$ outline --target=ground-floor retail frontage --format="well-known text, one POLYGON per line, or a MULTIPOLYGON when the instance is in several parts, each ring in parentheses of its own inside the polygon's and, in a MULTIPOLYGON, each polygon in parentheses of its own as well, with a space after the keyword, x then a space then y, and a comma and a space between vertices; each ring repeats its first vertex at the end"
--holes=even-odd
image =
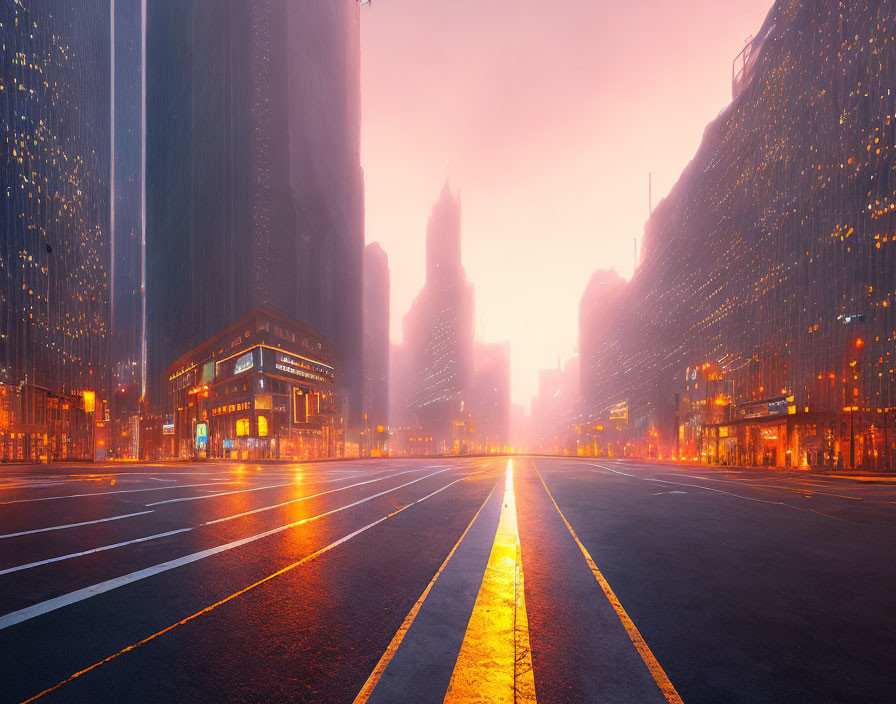
POLYGON ((889 469, 896 460, 896 440, 893 436, 892 420, 884 414, 854 413, 833 414, 805 412, 764 418, 746 418, 705 426, 700 456, 703 461, 721 465, 881 470, 889 469))
POLYGON ((216 458, 243 460, 268 459, 311 459, 340 456, 344 447, 343 410, 336 384, 335 354, 329 341, 311 329, 267 307, 262 307, 251 312, 220 333, 180 358, 169 368, 168 389, 171 417, 163 427, 169 454, 181 457, 216 458))

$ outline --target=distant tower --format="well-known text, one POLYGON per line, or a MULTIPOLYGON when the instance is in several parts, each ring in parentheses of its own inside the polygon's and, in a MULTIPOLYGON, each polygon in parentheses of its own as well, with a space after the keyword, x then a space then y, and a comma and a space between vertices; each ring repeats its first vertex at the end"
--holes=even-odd
POLYGON ((461 263, 461 206, 459 197, 454 198, 446 181, 438 201, 433 207, 427 230, 427 270, 426 283, 404 319, 404 339, 411 359, 412 377, 408 413, 427 434, 432 435, 436 447, 451 440, 451 421, 458 418, 462 401, 469 404, 468 394, 472 377, 474 317, 473 291, 461 263))

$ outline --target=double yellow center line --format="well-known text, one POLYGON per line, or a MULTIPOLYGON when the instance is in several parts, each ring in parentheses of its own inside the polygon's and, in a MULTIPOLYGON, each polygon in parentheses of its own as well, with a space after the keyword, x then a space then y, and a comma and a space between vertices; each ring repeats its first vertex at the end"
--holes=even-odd
POLYGON ((466 631, 444 701, 449 704, 492 702, 522 703, 536 701, 524 592, 522 564, 513 482, 513 460, 508 460, 503 503, 495 539, 482 582, 466 631))

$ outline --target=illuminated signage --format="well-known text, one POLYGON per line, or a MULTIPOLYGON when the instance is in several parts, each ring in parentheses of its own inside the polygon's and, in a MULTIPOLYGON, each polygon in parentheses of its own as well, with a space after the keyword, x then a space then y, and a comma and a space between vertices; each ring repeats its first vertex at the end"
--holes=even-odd
POLYGON ((250 351, 237 358, 234 364, 234 375, 239 374, 250 369, 254 366, 254 360, 252 351, 250 351))
POLYGON ((612 407, 611 408, 609 414, 610 419, 615 420, 626 420, 628 417, 628 407, 626 403, 619 403, 612 407))
POLYGON ((96 396, 95 391, 84 391, 83 394, 84 405, 84 409, 86 413, 95 413, 95 408, 96 396))
POLYGON ((315 381, 322 383, 326 383, 333 379, 333 373, 327 366, 315 363, 300 357, 278 352, 276 356, 275 370, 292 376, 315 381))
POLYGON ((208 434, 208 425, 204 422, 196 423, 195 430, 195 437, 196 447, 201 450, 207 446, 208 434))
POLYGON ((308 403, 307 405, 308 395, 299 387, 294 387, 293 392, 293 397, 294 423, 304 423, 308 422, 308 403))
POLYGON ((201 371, 199 380, 199 384, 205 384, 210 381, 214 379, 215 371, 215 362, 212 360, 203 365, 201 371))
POLYGON ((234 404, 227 404, 216 407, 212 409, 212 416, 215 416, 240 411, 248 410, 250 407, 250 401, 245 401, 234 404))
POLYGON ((175 427, 173 423, 165 423, 162 427, 162 435, 174 435, 175 427))

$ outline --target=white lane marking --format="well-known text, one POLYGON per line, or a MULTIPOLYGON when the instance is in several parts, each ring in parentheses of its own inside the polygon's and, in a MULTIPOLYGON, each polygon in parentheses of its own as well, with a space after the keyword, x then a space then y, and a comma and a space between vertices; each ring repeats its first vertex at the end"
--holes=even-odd
POLYGON ((218 492, 214 494, 207 494, 199 496, 185 497, 170 499, 146 504, 148 507, 172 503, 200 500, 221 496, 253 492, 267 489, 280 488, 287 486, 295 486, 295 482, 289 482, 274 485, 270 485, 248 489, 243 489, 230 491, 218 492))
POLYGON ((210 525, 270 510, 333 493, 389 479, 400 475, 432 468, 434 467, 427 467, 421 469, 409 470, 349 485, 344 487, 340 487, 315 494, 300 497, 280 503, 251 510, 209 521, 199 524, 202 526, 210 525))
POLYGON ((178 481, 174 479, 166 479, 155 477, 149 477, 149 479, 153 481, 164 482, 172 482, 176 483, 178 481))
POLYGON ((151 510, 133 513, 120 515, 99 519, 81 522, 51 526, 43 528, 27 530, 8 534, 0 535, 0 539, 16 537, 50 531, 90 525, 103 522, 119 520, 121 519, 153 513, 151 510))
MULTIPOLYGON (((200 496, 185 497, 166 500, 146 504, 147 507, 173 503, 199 500, 234 494, 245 493, 271 488, 276 488, 288 486, 298 486, 294 481, 280 484, 254 488, 221 492, 200 496)), ((382 480, 412 472, 416 472, 439 467, 445 465, 435 465, 391 474, 341 488, 345 489, 382 480)), ((334 479, 304 482, 300 486, 350 481, 353 477, 343 476, 334 479)), ((307 498, 314 498, 309 496, 275 505, 269 508, 274 508, 307 498)), ((250 511, 230 517, 237 517, 267 509, 259 509, 255 511, 250 511)))
POLYGON ((183 528, 140 538, 99 547, 83 551, 16 566, 6 569, 0 570, 0 575, 8 574, 64 560, 70 559, 95 553, 116 548, 157 539, 193 530, 193 528, 183 528))
POLYGON ((199 617, 279 576, 296 568, 310 561, 411 507, 449 488, 463 479, 458 479, 422 498, 405 505, 369 524, 278 570, 210 605, 153 634, 106 657, 85 668, 81 669, 55 685, 44 690, 24 701, 31 702, 59 688, 77 678, 126 653, 194 619, 199 617))
POLYGON ((850 522, 845 519, 833 516, 813 509, 795 506, 781 501, 770 501, 736 494, 705 486, 682 483, 648 477, 643 477, 616 470, 596 464, 586 463, 613 473, 635 479, 641 481, 645 481, 699 489, 749 501, 754 502, 785 507, 802 512, 812 513, 835 520, 843 522, 850 522))
MULTIPOLYGON (((312 517, 308 517, 267 531, 194 553, 146 568, 87 587, 39 603, 4 615, 0 617, 0 630, 120 587, 206 558, 233 549, 312 521, 353 507, 449 470, 443 469, 438 472, 419 478, 405 484, 312 517)), ((406 506, 412 506, 463 480, 461 478, 406 506)), ((353 536, 385 520, 387 516, 351 534, 353 536)))
POLYGON ((688 492, 677 490, 672 490, 670 491, 658 492, 652 495, 656 496, 671 494, 685 494, 688 492))
MULTIPOLYGON (((74 558, 98 552, 165 537, 176 534, 191 531, 204 526, 233 518, 237 518, 245 514, 236 515, 190 527, 169 531, 140 538, 99 547, 92 549, 16 566, 0 571, 0 575, 27 569, 51 563, 74 558)), ((334 509, 328 512, 277 528, 262 534, 258 534, 258 537, 263 537, 330 514, 362 503, 444 472, 449 469, 443 469, 402 485, 395 487, 340 508, 334 509)))
POLYGON ((0 501, 0 505, 31 502, 35 502, 64 499, 117 494, 172 490, 178 489, 217 485, 217 481, 197 484, 157 487, 138 489, 109 491, 103 492, 94 492, 62 496, 45 497, 4 501, 0 501))

